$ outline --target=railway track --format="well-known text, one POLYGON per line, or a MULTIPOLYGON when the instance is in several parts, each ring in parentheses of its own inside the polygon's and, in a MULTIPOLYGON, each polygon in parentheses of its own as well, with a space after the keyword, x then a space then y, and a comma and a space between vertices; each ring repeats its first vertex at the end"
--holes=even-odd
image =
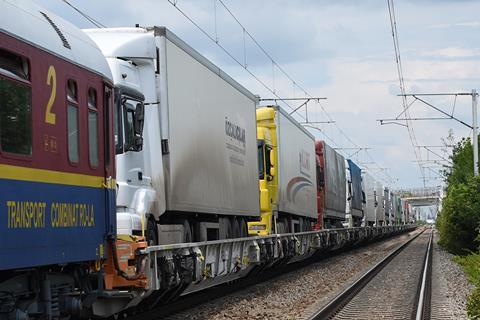
POLYGON ((398 248, 378 263, 354 283, 309 318, 310 319, 407 319, 430 319, 431 274, 432 266, 432 239, 433 233, 431 229, 427 229, 398 248))
MULTIPOLYGON (((239 291, 262 282, 267 282, 281 276, 308 266, 314 262, 310 259, 294 264, 286 265, 275 269, 257 276, 244 279, 240 279, 231 283, 224 284, 182 297, 175 301, 165 304, 161 304, 149 310, 141 311, 132 313, 132 312, 123 314, 123 317, 129 320, 156 320, 164 318, 185 310, 186 306, 191 307, 203 304, 208 302, 239 291)), ((333 252, 326 252, 321 258, 313 261, 324 260, 341 253, 348 250, 340 250, 333 252)))

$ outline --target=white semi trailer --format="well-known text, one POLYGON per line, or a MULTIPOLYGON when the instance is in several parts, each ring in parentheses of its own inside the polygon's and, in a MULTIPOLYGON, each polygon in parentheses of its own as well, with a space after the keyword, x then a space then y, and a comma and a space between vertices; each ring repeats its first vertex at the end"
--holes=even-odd
POLYGON ((257 98, 213 64, 164 27, 142 28, 127 28, 86 30, 87 34, 95 41, 107 59, 113 75, 116 88, 116 122, 115 139, 117 147, 117 228, 119 234, 134 234, 146 231, 146 236, 150 244, 160 243, 164 244, 243 237, 247 235, 247 220, 260 218, 257 144, 256 133, 256 112, 257 98))
MULTIPOLYGON (((279 175, 278 184, 278 201, 279 225, 288 226, 282 230, 289 232, 294 232, 311 230, 311 226, 315 223, 318 215, 317 210, 317 186, 315 152, 315 137, 303 127, 284 110, 276 105, 277 111, 276 115, 277 131, 278 155, 278 171, 279 175), (292 219, 289 217, 297 217, 292 219)), ((281 226, 279 231, 282 232, 281 226)))
POLYGON ((375 187, 375 181, 373 177, 366 171, 362 171, 362 181, 365 194, 364 218, 364 226, 372 226, 376 225, 376 210, 375 187))
POLYGON ((391 203, 390 192, 388 187, 384 187, 384 212, 385 216, 384 217, 384 221, 385 225, 389 225, 391 222, 390 218, 391 216, 391 203))
POLYGON ((375 192, 376 204, 377 204, 375 212, 376 212, 376 226, 381 226, 385 225, 385 217, 384 196, 384 189, 383 184, 377 181, 375 187, 375 192))

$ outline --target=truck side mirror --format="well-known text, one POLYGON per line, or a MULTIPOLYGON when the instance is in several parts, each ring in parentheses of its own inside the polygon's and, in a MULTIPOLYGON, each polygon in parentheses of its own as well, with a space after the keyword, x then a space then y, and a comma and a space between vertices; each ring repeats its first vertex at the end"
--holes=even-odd
POLYGON ((272 181, 274 176, 276 175, 276 171, 275 167, 271 167, 270 170, 269 181, 272 181))
POLYGON ((134 131, 135 135, 134 142, 134 147, 136 151, 141 151, 143 148, 143 138, 144 116, 144 107, 143 103, 137 103, 135 110, 134 125, 134 131))
POLYGON ((271 147, 267 146, 265 146, 265 158, 267 181, 272 181, 275 174, 275 172, 274 163, 272 162, 273 158, 272 155, 273 155, 271 147))
POLYGON ((139 136, 136 136, 134 140, 135 148, 136 151, 140 151, 142 150, 143 142, 143 137, 139 136))
MULTIPOLYGON (((276 152, 272 149, 269 150, 269 154, 270 158, 269 156, 270 162, 272 167, 275 167, 276 165, 275 160, 275 156, 274 152, 276 152)), ((273 173, 272 175, 274 175, 273 173)))
POLYGON ((134 128, 135 134, 141 136, 143 135, 144 115, 144 107, 143 103, 137 103, 135 111, 135 117, 134 128))

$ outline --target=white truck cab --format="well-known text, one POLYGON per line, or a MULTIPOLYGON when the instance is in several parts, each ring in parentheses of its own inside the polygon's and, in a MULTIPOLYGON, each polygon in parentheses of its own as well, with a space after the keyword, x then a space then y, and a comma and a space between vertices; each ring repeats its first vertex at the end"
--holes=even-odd
MULTIPOLYGON (((163 186, 163 166, 161 157, 154 157, 151 150, 157 143, 160 148, 161 135, 159 129, 160 124, 158 108, 152 107, 158 104, 156 97, 155 76, 155 68, 156 48, 152 37, 148 37, 144 29, 129 28, 127 33, 124 29, 86 30, 87 34, 98 44, 106 58, 111 70, 115 86, 115 118, 114 137, 116 148, 117 196, 117 233, 140 235, 146 231, 156 233, 155 228, 147 228, 149 221, 149 214, 156 218, 165 210, 165 200, 164 193, 158 192, 152 187, 154 182, 163 186)), ((157 242, 151 234, 146 237, 152 242, 157 242)))

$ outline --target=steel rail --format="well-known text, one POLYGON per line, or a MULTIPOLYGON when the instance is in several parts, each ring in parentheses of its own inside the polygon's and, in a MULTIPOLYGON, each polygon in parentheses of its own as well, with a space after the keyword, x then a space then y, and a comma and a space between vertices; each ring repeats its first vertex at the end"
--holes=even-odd
POLYGON ((323 320, 332 318, 334 316, 348 303, 386 266, 404 249, 414 240, 422 234, 426 229, 424 230, 413 237, 404 243, 370 269, 361 277, 357 280, 345 290, 340 293, 325 306, 307 319, 311 320, 323 320))
POLYGON ((432 250, 431 250, 433 238, 433 229, 429 241, 427 252, 425 258, 424 266, 422 276, 420 291, 418 298, 416 314, 416 320, 421 320, 430 318, 427 305, 429 300, 430 300, 428 295, 431 293, 427 286, 428 286, 429 280, 431 280, 431 262, 432 250))

